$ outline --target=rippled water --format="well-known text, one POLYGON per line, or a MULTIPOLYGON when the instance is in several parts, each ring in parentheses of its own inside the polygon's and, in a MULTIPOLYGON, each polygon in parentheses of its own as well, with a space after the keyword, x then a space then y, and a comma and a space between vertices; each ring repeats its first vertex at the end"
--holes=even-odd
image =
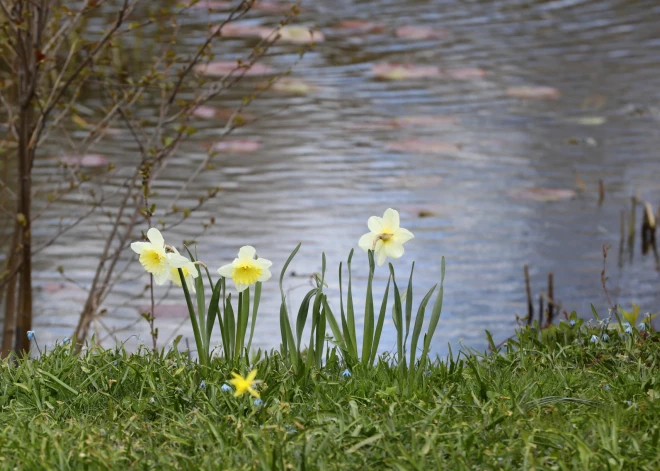
MULTIPOLYGON (((328 256, 331 303, 338 309, 336 268, 365 231, 367 218, 392 206, 400 211, 403 225, 417 236, 406 245, 406 255, 394 263, 402 286, 412 261, 416 260, 416 303, 430 286, 439 281, 441 256, 447 257, 444 310, 433 345, 436 353, 445 353, 448 343, 484 348, 486 328, 502 341, 515 327, 515 314, 525 315, 523 264, 530 264, 534 295, 545 289, 547 272, 555 273, 555 295, 565 309, 590 317, 590 301, 603 312, 607 306, 601 286, 602 242, 613 244, 608 272, 612 296, 625 305, 635 301, 645 310, 658 311, 660 277, 651 257, 640 257, 638 240, 634 260, 617 267, 620 210, 628 209, 634 192, 657 207, 660 202, 660 181, 658 91, 660 84, 660 6, 654 1, 371 1, 325 0, 305 3, 299 23, 318 26, 325 37, 291 75, 310 85, 298 95, 270 91, 248 109, 262 119, 237 131, 231 139, 257 140, 258 151, 220 154, 214 170, 206 170, 180 205, 191 204, 204 189, 219 186, 224 190, 199 213, 169 233, 169 240, 198 238, 200 257, 214 268, 232 260, 241 244, 252 244, 279 269, 299 240, 304 243, 286 278, 292 306, 303 297, 311 273, 320 270, 321 250, 328 256), (386 62, 440 68, 444 76, 404 80, 377 80, 372 67, 386 62), (586 188, 574 198, 547 202, 528 198, 525 190, 534 187, 577 190, 576 171, 586 188), (441 31, 430 39, 397 38, 396 28, 428 26, 441 31), (382 24, 368 32, 337 27, 350 19, 382 24), (546 98, 514 96, 539 86, 552 87, 546 98), (200 237, 201 221, 216 218, 216 225, 200 237), (598 181, 602 179, 606 190, 604 204, 598 207, 598 181)), ((66 274, 84 287, 93 274, 108 221, 98 214, 94 224, 83 224, 38 256, 34 281, 38 288, 36 330, 48 342, 71 333, 85 296, 83 289, 62 280, 55 267, 65 265, 66 274)), ((148 302, 133 299, 147 280, 135 262, 105 304, 109 311, 96 328, 102 338, 109 329, 135 324, 116 335, 121 341, 136 333, 149 344, 147 323, 139 320, 138 309, 148 302)), ((224 122, 201 118, 196 124, 201 130, 163 174, 157 189, 163 206, 206 154, 202 146, 217 137, 224 122)), ((264 297, 255 342, 260 348, 279 345, 278 286, 274 279, 264 286, 264 297)), ((176 331, 191 337, 180 291, 172 289, 157 312, 161 343, 176 331)), ((135 161, 135 148, 126 134, 105 141, 94 150, 120 167, 135 161)), ((47 238, 55 229, 61 216, 81 209, 73 198, 35 228, 36 237, 47 238)), ((296 61, 296 46, 279 44, 265 62, 279 70, 296 61)), ((224 17, 199 9, 193 10, 181 35, 224 17)), ((354 262, 357 293, 364 293, 367 256, 359 251, 354 262)), ((237 39, 224 42, 225 60, 244 52, 253 40, 237 39)), ((231 108, 261 79, 251 77, 236 91, 233 100, 212 104, 231 108)), ((247 21, 254 25, 276 25, 277 15, 254 11, 247 21)), ((381 346, 386 350, 394 346, 393 327, 389 318, 381 346)), ((49 160, 35 171, 40 179, 54 173, 57 163, 49 160)), ((376 270, 379 296, 388 275, 384 267, 376 270)), ((158 298, 169 292, 163 286, 156 291, 158 298)))

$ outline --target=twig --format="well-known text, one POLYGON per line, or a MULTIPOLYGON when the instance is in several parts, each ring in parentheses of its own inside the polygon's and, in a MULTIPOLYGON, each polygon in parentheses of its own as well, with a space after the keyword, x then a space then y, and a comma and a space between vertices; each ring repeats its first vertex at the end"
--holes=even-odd
POLYGON ((609 294, 606 283, 608 278, 606 276, 606 262, 609 248, 604 242, 602 246, 603 260, 603 268, 601 272, 601 280, 602 286, 608 302, 612 311, 616 311, 616 305, 612 301, 609 294))

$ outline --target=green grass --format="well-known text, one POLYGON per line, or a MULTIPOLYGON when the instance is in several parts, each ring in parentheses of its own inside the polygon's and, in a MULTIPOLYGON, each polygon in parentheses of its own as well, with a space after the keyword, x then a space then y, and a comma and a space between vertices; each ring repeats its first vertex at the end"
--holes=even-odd
POLYGON ((255 358, 250 367, 258 368, 263 405, 257 407, 248 395, 236 398, 221 389, 235 366, 244 375, 249 367, 214 358, 206 369, 188 360, 186 355, 175 350, 158 355, 92 348, 83 356, 75 356, 70 346, 60 346, 37 359, 0 363, 0 469, 311 469, 647 469, 660 469, 660 335, 638 331, 622 336, 610 331, 610 342, 591 343, 589 338, 600 330, 579 323, 572 327, 565 323, 544 331, 542 337, 527 327, 497 353, 485 355, 469 352, 426 364, 428 371, 414 387, 398 384, 399 368, 393 358, 383 357, 373 366, 357 363, 350 377, 341 376, 346 367, 335 348, 326 351, 326 366, 295 373, 288 358, 275 351, 255 358))

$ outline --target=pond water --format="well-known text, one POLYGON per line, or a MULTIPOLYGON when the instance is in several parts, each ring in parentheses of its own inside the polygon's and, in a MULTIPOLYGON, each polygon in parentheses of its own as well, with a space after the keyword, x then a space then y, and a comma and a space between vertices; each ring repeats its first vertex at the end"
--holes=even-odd
MULTIPOLYGON (((247 109, 258 121, 237 130, 229 140, 243 140, 219 155, 214 169, 202 172, 194 190, 181 199, 181 206, 191 205, 207 188, 222 187, 221 193, 194 216, 168 233, 168 240, 197 239, 199 256, 213 269, 231 261, 241 245, 250 244, 273 263, 274 278, 265 285, 254 345, 268 348, 280 345, 277 274, 298 242, 304 243, 285 280, 291 306, 297 306, 326 252, 330 301, 338 313, 337 267, 353 247, 356 306, 361 312, 367 271, 366 254, 356 248, 369 217, 392 207, 400 212, 403 225, 415 234, 403 258, 394 262, 401 286, 415 260, 415 305, 440 276, 441 257, 446 256, 445 303, 433 346, 435 353, 446 354, 448 344, 485 348, 485 328, 500 342, 513 332, 516 314, 526 315, 523 266, 529 263, 534 297, 546 289, 547 273, 554 273, 555 297, 565 309, 591 319, 590 302, 603 314, 608 307, 601 285, 602 243, 613 245, 608 262, 608 285, 615 302, 641 304, 643 312, 660 309, 660 278, 652 256, 641 257, 638 239, 632 261, 617 262, 621 210, 630 210, 630 197, 636 193, 657 208, 660 201, 660 105, 658 101, 660 85, 660 4, 653 0, 631 2, 614 0, 492 1, 319 0, 305 3, 297 24, 317 27, 324 37, 293 71, 289 90, 268 92, 247 109), (212 216, 217 224, 202 234, 202 224, 212 216), (599 180, 604 181, 605 199, 599 206, 599 180)), ((75 324, 109 224, 99 213, 37 256, 35 328, 44 343, 70 334, 75 324), (61 279, 59 265, 75 283, 61 279)), ((146 298, 136 299, 148 279, 129 250, 124 259, 134 261, 106 301, 107 312, 94 329, 110 345, 109 331, 117 330, 116 339, 150 344, 147 323, 139 318, 139 308, 148 305, 146 298)), ((163 173, 157 188, 163 207, 206 154, 202 144, 217 138, 225 122, 201 117, 196 124, 200 130, 163 173)), ((179 289, 156 288, 161 345, 178 332, 193 340, 179 289)), ((101 143, 93 150, 121 168, 137 159, 131 139, 125 133, 101 143)), ((57 229, 60 217, 81 211, 79 201, 71 198, 35 227, 36 237, 45 239, 57 229)), ((296 62, 297 44, 278 44, 263 62, 279 71, 296 62)), ((190 11, 181 35, 219 21, 225 16, 198 8, 190 11)), ((223 41, 221 60, 232 60, 256 41, 241 37, 223 41)), ((227 99, 210 105, 231 108, 263 78, 249 78, 227 99)), ((261 10, 249 14, 245 26, 273 26, 279 15, 261 10)), ((389 315, 380 347, 389 351, 396 343, 389 315)), ((57 170, 57 163, 45 160, 35 172, 42 181, 57 170)), ((376 270, 376 300, 388 279, 385 266, 376 270)), ((91 97, 85 105, 93 109, 98 102, 91 97)))

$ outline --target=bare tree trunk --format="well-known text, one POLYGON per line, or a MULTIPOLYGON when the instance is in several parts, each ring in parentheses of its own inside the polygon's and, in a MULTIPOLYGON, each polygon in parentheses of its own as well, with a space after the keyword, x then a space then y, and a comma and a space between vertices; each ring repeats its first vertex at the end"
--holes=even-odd
POLYGON ((0 357, 5 358, 13 349, 13 344, 15 331, 16 297, 16 274, 14 272, 17 261, 17 247, 21 229, 20 225, 16 222, 9 251, 9 255, 6 272, 8 277, 6 287, 5 315, 3 329, 3 333, 0 357))

